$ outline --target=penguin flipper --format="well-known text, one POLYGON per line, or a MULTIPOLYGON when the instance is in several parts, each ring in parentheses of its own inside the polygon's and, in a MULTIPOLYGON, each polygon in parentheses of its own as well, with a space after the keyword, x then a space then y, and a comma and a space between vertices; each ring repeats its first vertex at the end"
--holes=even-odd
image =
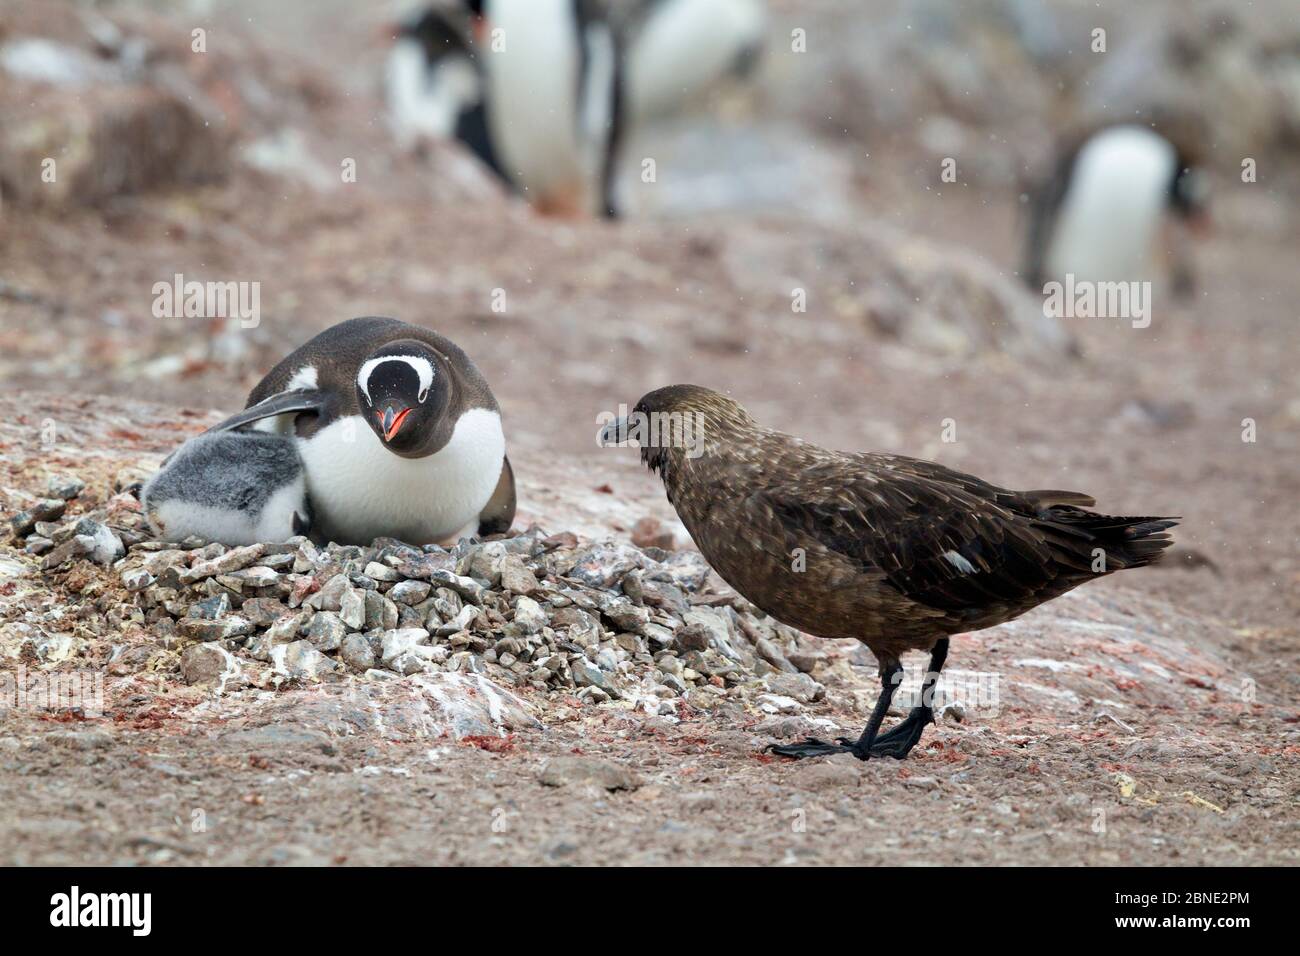
POLYGON ((515 482, 512 467, 505 456, 498 485, 479 516, 478 533, 480 537, 509 531, 514 519, 516 510, 516 499, 515 482))
POLYGON ((265 419, 293 413, 320 413, 325 403, 325 393, 317 389, 300 389, 275 394, 254 405, 249 407, 207 430, 205 434, 223 431, 235 430, 265 419))

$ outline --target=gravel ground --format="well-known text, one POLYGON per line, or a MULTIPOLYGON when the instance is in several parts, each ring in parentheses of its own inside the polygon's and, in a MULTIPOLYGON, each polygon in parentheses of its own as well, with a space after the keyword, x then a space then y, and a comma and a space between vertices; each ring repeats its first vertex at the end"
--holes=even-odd
MULTIPOLYGON (((1295 205, 1275 185, 1216 183, 1215 231, 1197 246, 1198 293, 1185 301, 1159 295, 1152 328, 1072 319, 1079 359, 989 339, 1015 258, 1015 190, 987 183, 935 188, 929 156, 900 145, 865 151, 851 139, 819 139, 817 214, 768 209, 607 224, 540 220, 488 189, 472 201, 375 138, 369 51, 335 77, 289 58, 268 72, 316 110, 321 156, 362 155, 356 188, 317 191, 297 178, 234 166, 222 183, 58 211, 6 205, 0 315, 0 520, 48 498, 50 477, 77 476, 87 483, 56 525, 97 514, 124 531, 134 516, 114 489, 238 405, 265 368, 314 332, 350 315, 385 312, 438 327, 473 354, 501 399, 522 505, 515 530, 629 548, 637 523, 650 518, 690 549, 658 485, 626 451, 596 449, 597 415, 672 380, 729 389, 759 420, 834 447, 886 450, 932 458, 1006 485, 1086 490, 1114 513, 1181 513, 1180 563, 1105 579, 1002 627, 954 640, 949 677, 965 718, 950 710, 907 761, 784 761, 761 754, 763 744, 832 726, 856 733, 875 697, 875 666, 857 646, 783 635, 782 654, 824 692, 801 701, 756 672, 686 683, 720 692, 596 696, 562 677, 505 685, 518 701, 494 713, 482 688, 447 689, 468 671, 447 665, 402 676, 343 667, 318 682, 230 644, 244 674, 220 693, 202 668, 182 666, 189 641, 168 633, 193 602, 152 620, 121 577, 147 550, 113 568, 82 555, 47 571, 21 538, 0 544, 0 667, 30 676, 91 671, 104 676, 103 716, 11 709, 0 718, 0 863, 512 863, 1295 864, 1300 649, 1300 396, 1296 384, 1295 205), (262 325, 239 333, 150 316, 151 284, 178 272, 263 281, 262 325), (908 307, 907 284, 925 276, 952 282, 944 299, 908 307), (809 313, 790 313, 791 288, 808 290, 809 313), (490 311, 495 288, 510 298, 504 315, 490 311), (1255 420, 1256 442, 1241 441, 1244 418, 1255 420)), ((493 649, 517 610, 512 591, 495 627, 493 649)), ((659 669, 625 650, 638 677, 659 669)), ((713 578, 698 593, 726 596, 713 578)))

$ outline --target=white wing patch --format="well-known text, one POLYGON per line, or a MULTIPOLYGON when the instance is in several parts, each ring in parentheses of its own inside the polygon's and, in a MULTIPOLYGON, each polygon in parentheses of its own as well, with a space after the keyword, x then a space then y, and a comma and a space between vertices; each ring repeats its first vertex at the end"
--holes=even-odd
POLYGON ((432 384, 435 373, 431 363, 424 357, 404 355, 390 355, 367 360, 360 368, 357 379, 357 384, 365 396, 369 404, 373 404, 369 389, 369 379, 375 368, 384 363, 392 361, 406 362, 416 373, 420 384, 420 400, 423 401, 432 384))
POLYGON ((943 553, 943 557, 961 573, 966 574, 970 574, 975 573, 976 569, 963 555, 954 550, 948 550, 943 553))
POLYGON ((313 365, 304 365, 295 372, 283 390, 287 392, 302 389, 314 389, 318 387, 318 371, 313 365))

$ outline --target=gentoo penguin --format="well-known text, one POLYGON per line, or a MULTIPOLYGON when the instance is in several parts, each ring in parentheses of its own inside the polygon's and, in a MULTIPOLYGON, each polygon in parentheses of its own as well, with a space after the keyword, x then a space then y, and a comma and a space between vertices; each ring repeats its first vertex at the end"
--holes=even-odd
MULTIPOLYGON (((1039 291, 1044 283, 1073 274, 1076 280, 1125 282, 1151 276, 1151 257, 1166 211, 1194 223, 1204 214, 1206 196, 1205 172, 1197 168, 1190 155, 1151 128, 1119 124, 1078 138, 1061 152, 1053 174, 1033 195, 1023 274, 1028 286, 1039 291)), ((1175 263, 1175 278, 1185 283, 1185 264, 1175 263)))
POLYGON ((475 19, 480 63, 483 73, 486 128, 494 157, 507 180, 540 211, 565 215, 597 213, 613 219, 618 214, 614 191, 614 175, 624 130, 623 56, 620 37, 599 0, 466 0, 475 19))
POLYGON ((386 68, 386 86, 390 120, 404 148, 428 137, 456 137, 473 151, 489 170, 543 213, 618 215, 613 181, 623 136, 623 72, 620 36, 598 0, 461 0, 471 28, 464 29, 453 11, 433 5, 400 27, 386 68))
POLYGON ((187 441, 163 463, 162 468, 145 483, 140 493, 142 510, 153 533, 161 539, 175 541, 194 536, 232 546, 263 542, 279 542, 310 529, 311 513, 307 498, 305 473, 294 440, 278 435, 250 431, 246 432, 208 432, 187 441))
POLYGON ((363 316, 331 326, 279 362, 251 392, 246 409, 214 428, 219 431, 247 427, 296 435, 313 509, 314 530, 339 543, 368 544, 376 537, 389 536, 415 544, 442 542, 466 533, 490 534, 509 530, 515 511, 514 477, 507 457, 498 404, 479 370, 460 348, 439 333, 391 318, 363 316))
POLYGON ((765 4, 759 0, 641 0, 628 28, 626 82, 628 109, 632 123, 670 113, 729 75, 743 75, 751 70, 762 48, 766 19, 765 4))
POLYGON ((1081 584, 1110 573, 1151 563, 1172 542, 1165 532, 1177 522, 1165 517, 1114 517, 1088 510, 1095 500, 1075 491, 1012 491, 931 462, 896 455, 834 452, 757 424, 738 403, 707 388, 678 384, 645 394, 629 417, 612 422, 601 433, 605 445, 637 439, 644 463, 662 478, 668 497, 706 560, 738 593, 775 618, 817 637, 860 640, 879 662, 882 691, 866 727, 858 738, 772 747, 774 753, 795 758, 847 752, 861 759, 880 756, 905 757, 932 719, 931 697, 953 633, 984 629, 1009 620, 1081 584), (878 734, 902 675, 900 655, 912 649, 932 652, 920 706, 888 733, 878 734))
POLYGON ((433 5, 395 27, 396 38, 387 60, 385 82, 389 121, 402 149, 419 148, 428 139, 458 138, 500 179, 510 184, 499 163, 487 129, 484 100, 485 83, 466 19, 443 7, 433 5))

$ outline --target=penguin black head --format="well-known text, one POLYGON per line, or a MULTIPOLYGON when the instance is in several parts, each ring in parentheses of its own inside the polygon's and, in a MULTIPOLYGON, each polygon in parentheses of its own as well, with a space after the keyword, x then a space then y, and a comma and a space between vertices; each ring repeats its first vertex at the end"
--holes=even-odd
POLYGON ((412 339, 392 341, 373 353, 361 364, 356 381, 358 405, 365 420, 388 449, 402 457, 420 457, 436 449, 437 435, 447 430, 441 426, 451 402, 450 376, 444 359, 426 344, 412 339))
POLYGON ((1209 191, 1206 172, 1189 163, 1181 154, 1178 159, 1178 166, 1170 187, 1170 205, 1174 212, 1193 223, 1201 223, 1207 218, 1209 191))
POLYGON ((417 41, 425 52, 430 63, 436 62, 444 56, 450 54, 473 55, 465 36, 450 19, 449 13, 433 6, 422 13, 419 17, 404 24, 399 31, 401 35, 417 41))

